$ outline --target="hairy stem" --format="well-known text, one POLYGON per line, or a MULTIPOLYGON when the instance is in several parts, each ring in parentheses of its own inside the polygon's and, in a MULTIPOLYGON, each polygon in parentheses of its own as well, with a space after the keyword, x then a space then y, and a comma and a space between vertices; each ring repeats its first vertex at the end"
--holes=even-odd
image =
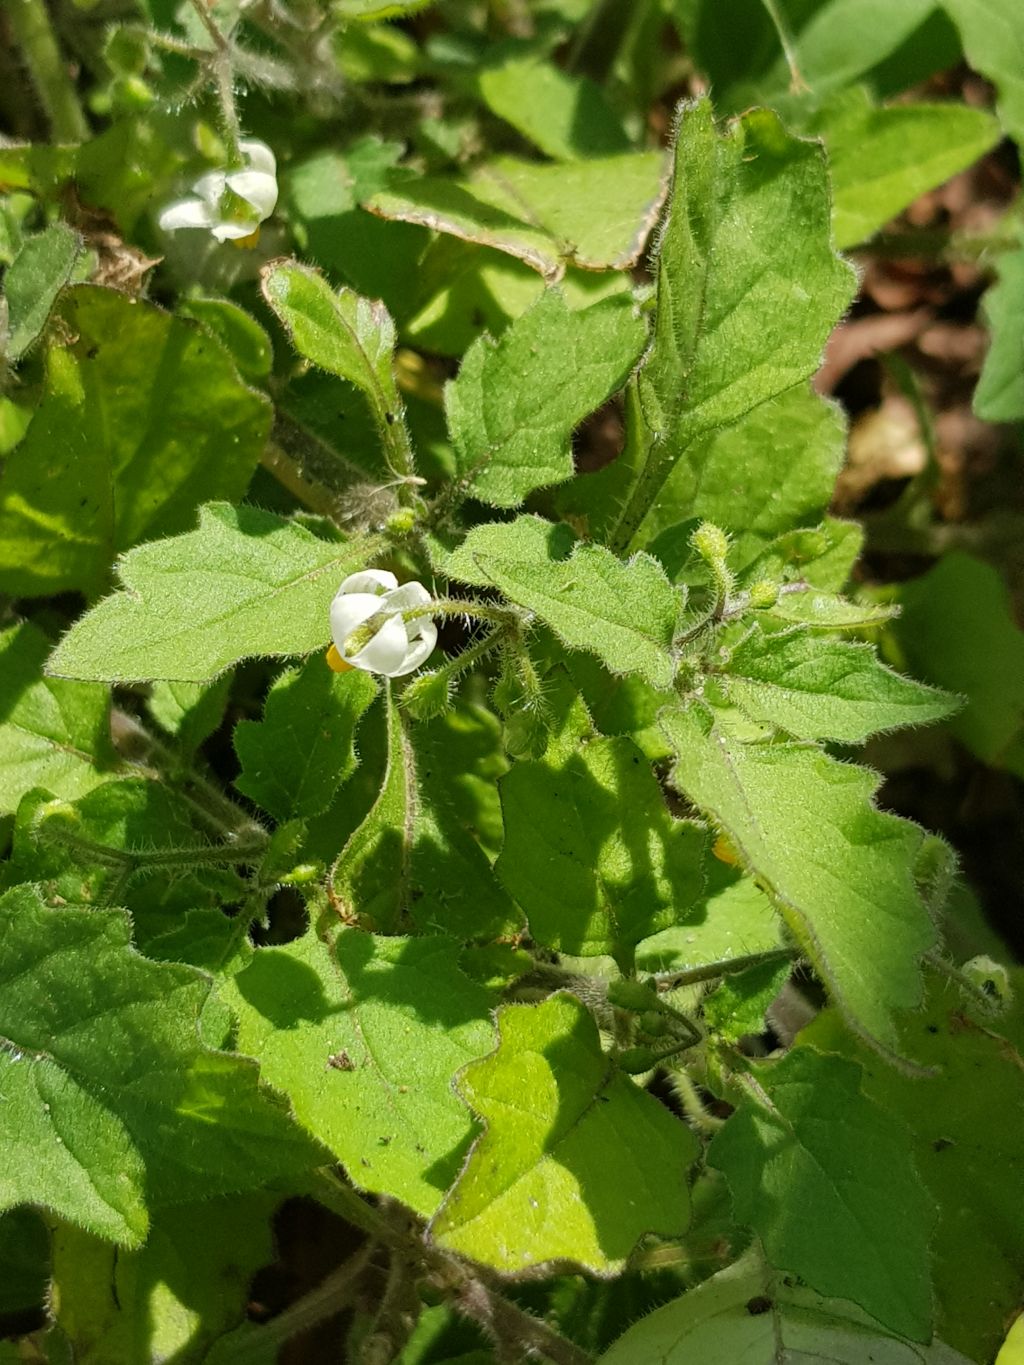
POLYGON ((81 142, 88 138, 90 130, 73 84, 63 60, 45 0, 8 0, 6 8, 14 35, 57 142, 81 142))

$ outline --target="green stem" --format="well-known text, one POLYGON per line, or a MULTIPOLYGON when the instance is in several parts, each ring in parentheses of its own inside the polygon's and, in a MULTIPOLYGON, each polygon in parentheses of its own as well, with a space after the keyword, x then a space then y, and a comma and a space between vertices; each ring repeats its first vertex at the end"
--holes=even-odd
POLYGON ((244 164, 240 148, 241 133, 234 91, 234 74, 231 47, 226 37, 212 17, 203 0, 191 0, 192 7, 209 35, 214 47, 214 53, 208 58, 217 95, 229 168, 235 168, 244 164))
POLYGON ((130 868, 134 872, 147 868, 174 866, 220 865, 254 863, 266 852, 266 840, 240 840, 232 844, 181 846, 158 850, 119 849, 99 843, 60 827, 53 816, 50 821, 43 821, 39 832, 45 837, 87 855, 101 864, 130 868), (54 824, 53 829, 45 830, 45 824, 54 824))
POLYGON ((655 974, 654 978, 658 991, 669 991, 681 986, 695 984, 743 971, 752 966, 795 959, 799 956, 799 950, 791 948, 781 948, 757 954, 753 954, 707 964, 702 966, 675 972, 655 974))
POLYGON ((73 84, 61 55, 59 44, 44 0, 8 0, 6 8, 14 34, 57 142, 81 143, 89 137, 90 130, 73 84))
POLYGON ((776 31, 790 74, 790 92, 794 94, 804 93, 809 89, 800 72, 797 61, 795 43, 786 21, 774 0, 762 0, 763 5, 776 31))

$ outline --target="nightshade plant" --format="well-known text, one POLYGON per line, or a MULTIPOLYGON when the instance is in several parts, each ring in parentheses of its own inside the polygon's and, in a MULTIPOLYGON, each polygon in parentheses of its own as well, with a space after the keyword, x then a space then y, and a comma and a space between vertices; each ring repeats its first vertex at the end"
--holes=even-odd
MULTIPOLYGON (((845 449, 846 416, 810 383, 859 286, 849 258, 917 197, 1024 130, 1024 21, 1017 0, 711 4, 711 0, 483 0, 121 5, 50 15, 40 0, 14 0, 6 18, 40 109, 0 152, 5 319, 0 435, 0 1133, 1 1362, 272 1362, 284 1343, 364 1365, 549 1360, 563 1365, 826 1361, 983 1365, 995 1357, 1024 1292, 1024 1024, 1013 969, 975 913, 944 839, 885 809, 859 746, 888 732, 931 725, 1010 774, 1024 774, 1024 694, 985 660, 1024 655, 993 569, 960 553, 903 587, 858 575, 862 528, 826 512, 845 449), (281 1206, 348 1226, 343 1248, 292 1301, 272 1291, 281 1206), (902 94, 965 56, 993 85, 994 110, 902 94)), ((986 242, 945 245, 998 271, 978 414, 1007 423, 1024 418, 1020 222, 1012 208, 986 242)), ((901 502, 918 534, 932 513, 926 471, 901 502)))

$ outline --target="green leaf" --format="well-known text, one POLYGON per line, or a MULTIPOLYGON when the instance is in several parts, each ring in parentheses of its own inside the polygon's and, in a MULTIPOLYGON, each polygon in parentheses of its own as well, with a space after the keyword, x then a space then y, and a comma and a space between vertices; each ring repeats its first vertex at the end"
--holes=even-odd
POLYGON ((930 572, 905 584, 901 590, 903 612, 896 625, 897 636, 913 671, 931 682, 966 698, 966 707, 949 722, 951 731, 980 759, 1024 776, 1024 634, 1016 625, 1007 588, 994 568, 957 550, 944 556, 930 572))
POLYGON ((59 797, 73 800, 109 779, 111 773, 103 771, 114 759, 109 730, 110 698, 106 687, 42 677, 42 669, 50 650, 50 643, 36 627, 26 622, 0 633, 0 814, 14 812, 25 793, 36 787, 45 787, 59 797))
POLYGON ((636 955, 637 970, 645 972, 665 972, 686 971, 744 959, 779 950, 781 946, 780 925, 768 898, 751 879, 716 857, 709 860, 706 890, 689 923, 661 931, 639 944, 636 955))
MULTIPOLYGON (((697 441, 674 467, 640 531, 645 544, 671 525, 694 518, 706 519, 739 537, 733 557, 735 563, 779 533, 817 522, 832 497, 835 480, 845 458, 846 422, 839 407, 815 394, 808 385, 798 385, 759 405, 738 422, 697 441)), ((590 479, 584 477, 577 485, 581 493, 590 479)))
POLYGON ((991 332, 991 343, 974 396, 974 408, 979 416, 989 422, 1008 422, 1024 419, 1024 325, 1021 320, 1024 315, 1024 250, 999 255, 994 262, 998 281, 985 293, 982 304, 991 332))
POLYGON ((125 589, 103 600, 74 625, 52 655, 47 671, 57 676, 124 682, 162 679, 205 682, 245 657, 304 655, 327 645, 329 635, 328 608, 342 578, 366 565, 378 547, 375 541, 322 541, 302 526, 253 507, 212 504, 200 509, 198 529, 136 548, 118 566, 125 589))
POLYGON ((902 1028, 902 1048, 933 1069, 933 1074, 910 1084, 851 1038, 832 1011, 826 1011, 800 1035, 801 1044, 855 1057, 864 1069, 864 1093, 911 1131, 909 1149, 926 1188, 939 1208, 939 1225, 930 1247, 942 1336, 974 1360, 990 1360, 1002 1339, 1006 1321, 1019 1306, 1024 1288, 1024 1231, 1018 1211, 1024 1206, 1024 1167, 1019 1136, 1024 1118, 1024 979, 1015 972, 1015 1003, 1004 1017, 979 1023, 963 1008, 963 996, 943 978, 932 978, 924 1011, 907 1019, 902 1028))
POLYGON ((257 1191, 157 1211, 145 1245, 132 1253, 105 1244, 91 1234, 66 1223, 58 1226, 53 1237, 55 1322, 72 1344, 76 1365, 141 1365, 145 1362, 174 1360, 177 1365, 200 1365, 213 1342, 246 1320, 253 1274, 274 1259, 271 1217, 282 1196, 277 1192, 257 1191))
POLYGON ((614 674, 638 673, 655 687, 668 688, 674 676, 675 664, 671 649, 681 601, 658 562, 642 552, 624 563, 600 544, 577 544, 566 558, 572 538, 568 528, 524 515, 511 523, 482 525, 471 531, 457 551, 441 568, 448 578, 499 588, 511 601, 536 613, 568 647, 594 652, 614 674))
POLYGON ((755 1229, 774 1268, 797 1275, 820 1294, 851 1299, 886 1328, 917 1341, 928 1342, 932 1331, 932 1302, 928 1250, 935 1219, 934 1206, 920 1182, 907 1149, 907 1133, 901 1122, 861 1093, 861 1068, 845 1060, 798 1047, 780 1060, 759 1065, 753 1073, 759 1090, 750 1094, 713 1139, 707 1160, 727 1176, 737 1219, 755 1229))
POLYGON ((836 761, 819 750, 794 743, 746 743, 736 740, 694 709, 664 711, 661 723, 676 756, 672 783, 725 830, 745 869, 758 879, 853 1028, 886 1051, 899 1045, 892 1013, 918 1006, 922 995, 919 957, 934 945, 936 933, 914 883, 913 870, 925 836, 912 824, 876 810, 872 798, 880 779, 867 770, 836 761))
POLYGON ((6 1156, 0 1187, 0 1208, 27 1202, 40 1205, 106 1239, 138 1246, 148 1229, 147 1207, 256 1188, 319 1163, 319 1152, 257 1088, 255 1067, 244 1059, 202 1047, 195 1029, 209 983, 190 967, 147 962, 130 947, 128 918, 120 911, 48 910, 31 887, 10 890, 0 901, 3 931, 0 1112, 6 1156))
POLYGON ((843 249, 864 241, 921 195, 936 187, 983 156, 1000 138, 999 124, 987 111, 957 104, 906 103, 884 107, 873 106, 866 91, 853 88, 824 107, 811 119, 806 132, 822 137, 827 149, 834 198, 833 221, 837 244, 843 249))
POLYGON ((193 753, 222 724, 232 681, 232 675, 226 672, 212 684, 204 684, 159 680, 153 684, 148 701, 150 711, 160 726, 175 737, 181 749, 186 753, 193 753))
POLYGON ((644 1232, 676 1237, 684 1231, 690 1215, 685 1170, 697 1155, 697 1143, 689 1129, 615 1067, 601 1051, 597 1025, 582 1004, 570 995, 557 995, 537 1006, 507 1006, 499 1012, 500 1042, 496 1053, 465 1068, 457 1088, 488 1126, 474 1146, 458 1182, 430 1227, 438 1244, 510 1274, 549 1262, 565 1260, 604 1275, 619 1269, 644 1232))
POLYGON ((898 608, 885 603, 851 601, 835 594, 815 591, 813 583, 809 583, 809 590, 782 593, 777 602, 766 613, 771 619, 792 626, 802 625, 812 630, 838 631, 843 630, 857 630, 881 624, 898 614, 898 608))
POLYGON ((526 913, 532 938, 542 945, 575 955, 609 954, 621 961, 640 940, 691 915, 703 886, 703 830, 669 815, 661 789, 647 761, 632 742, 622 737, 588 742, 560 765, 540 761, 516 763, 500 783, 506 838, 495 872, 526 913))
POLYGON ((239 1047, 259 1060, 263 1077, 288 1096, 300 1122, 344 1164, 351 1180, 361 1188, 398 1198, 425 1217, 433 1213, 460 1167, 473 1132, 472 1118, 451 1086, 455 1071, 493 1046, 492 995, 458 970, 458 944, 443 937, 377 937, 358 930, 341 928, 327 944, 312 931, 284 948, 263 948, 225 990, 239 1017, 239 1047))
POLYGON ((356 20, 366 22, 375 22, 383 20, 403 18, 429 6, 434 0, 339 0, 338 7, 339 13, 344 20, 356 20))
POLYGON ((774 726, 799 739, 833 739, 855 744, 877 731, 930 722, 946 717, 956 709, 956 699, 897 674, 880 663, 873 645, 818 638, 804 631, 766 636, 757 625, 730 653, 722 674, 715 676, 727 699, 757 722, 774 726))
POLYGON ((716 132, 710 102, 704 99, 683 110, 678 132, 669 213, 660 241, 654 341, 639 376, 639 399, 652 448, 640 484, 639 512, 624 514, 631 534, 676 461, 696 439, 736 421, 761 404, 807 379, 817 367, 826 338, 855 291, 853 271, 832 250, 826 168, 820 147, 788 136, 772 113, 762 110, 745 115, 722 137, 716 132))
POLYGON ((702 1000, 701 1009, 709 1027, 717 1037, 738 1044, 745 1036, 763 1034, 767 1011, 777 999, 791 972, 792 963, 775 961, 758 963, 726 977, 717 988, 702 1000))
POLYGON ((271 371, 273 363, 273 352, 269 336, 261 325, 239 306, 223 298, 194 297, 183 300, 179 305, 179 314, 197 321, 216 337, 230 354, 243 377, 254 382, 265 381, 271 371))
POLYGON ((81 237, 64 223, 56 222, 38 234, 27 239, 4 276, 4 291, 8 312, 7 359, 15 363, 27 352, 43 331, 58 295, 70 278, 83 246, 81 237))
MULTIPOLYGON (((366 927, 394 933, 412 921, 429 932, 444 932, 470 939, 487 939, 519 928, 522 917, 493 875, 487 854, 471 833, 481 816, 479 797, 461 798, 457 787, 471 780, 469 768, 476 756, 459 731, 466 722, 465 713, 408 729, 389 689, 386 697, 387 755, 376 798, 367 814, 349 836, 332 871, 332 893, 342 913, 366 927)), ((494 747, 498 740, 493 731, 480 737, 494 747)))
POLYGON ((352 774, 358 761, 354 748, 355 731, 362 716, 376 695, 377 687, 370 675, 357 671, 335 674, 321 657, 313 656, 299 669, 287 670, 279 676, 267 696, 262 722, 241 721, 234 730, 234 745, 243 769, 234 784, 278 820, 310 817, 325 810, 338 787, 352 774))
POLYGON ((510 57, 496 66, 488 66, 479 73, 478 84, 482 98, 493 113, 503 119, 546 154, 558 160, 572 161, 577 158, 628 152, 630 141, 618 116, 607 102, 600 86, 585 76, 569 75, 553 63, 532 57, 510 57))
POLYGON ((552 167, 505 157, 482 164, 464 181, 428 177, 401 182, 372 196, 365 207, 385 218, 414 223, 517 256, 551 281, 560 279, 568 263, 592 270, 628 269, 638 261, 662 200, 663 157, 658 152, 641 152, 569 162, 552 167))
POLYGON ((998 93, 997 110, 1006 132, 1020 145, 1024 145, 1024 23, 1017 0, 942 0, 943 6, 959 30, 967 60, 980 73, 995 84, 998 93))
POLYGON ((827 1300, 781 1276, 773 1276, 745 1257, 633 1325, 599 1360, 599 1365, 691 1365, 734 1365, 742 1359, 743 1365, 870 1365, 971 1365, 970 1361, 937 1340, 925 1347, 885 1333, 865 1315, 844 1299, 827 1300))
POLYGON ((44 394, 25 437, 12 453, 0 477, 0 588, 14 595, 38 596, 75 588, 94 595, 107 586, 114 557, 142 539, 183 530, 192 520, 197 503, 207 499, 242 497, 270 430, 270 403, 242 383, 226 350, 210 335, 144 301, 101 287, 82 285, 66 292, 57 311, 68 341, 48 348, 44 394))
POLYGON ((575 426, 622 386, 638 358, 646 337, 646 327, 627 297, 613 298, 579 311, 570 311, 560 290, 549 289, 495 342, 481 336, 465 355, 457 379, 445 388, 448 422, 464 488, 469 495, 496 506, 515 506, 533 489, 569 479, 573 473, 571 438, 575 426))

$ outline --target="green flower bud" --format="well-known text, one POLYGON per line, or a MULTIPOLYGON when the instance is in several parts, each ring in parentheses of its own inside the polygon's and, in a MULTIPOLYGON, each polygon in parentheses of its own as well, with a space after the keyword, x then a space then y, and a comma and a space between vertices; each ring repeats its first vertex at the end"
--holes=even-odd
POLYGON ((779 584, 767 579, 759 579, 749 587, 749 597, 751 606, 758 609, 765 609, 773 607, 777 602, 779 594, 779 584))
POLYGON ((729 539, 726 533, 714 524, 706 521, 701 523, 691 535, 690 542, 695 551, 706 561, 712 564, 723 562, 727 556, 729 548, 729 539))
POLYGON ((611 982, 606 990, 609 1003, 621 1009, 637 1012, 649 1011, 657 1008, 658 1000, 656 991, 648 982, 630 978, 625 978, 611 982))
POLYGON ((616 1059, 619 1069, 631 1075, 636 1075, 652 1070, 657 1062, 657 1055, 652 1049, 645 1047, 635 1047, 626 1050, 619 1054, 616 1059))
POLYGON ((429 720, 447 713, 451 706, 451 676, 436 670, 420 675, 409 684, 402 695, 403 707, 418 720, 429 720))

